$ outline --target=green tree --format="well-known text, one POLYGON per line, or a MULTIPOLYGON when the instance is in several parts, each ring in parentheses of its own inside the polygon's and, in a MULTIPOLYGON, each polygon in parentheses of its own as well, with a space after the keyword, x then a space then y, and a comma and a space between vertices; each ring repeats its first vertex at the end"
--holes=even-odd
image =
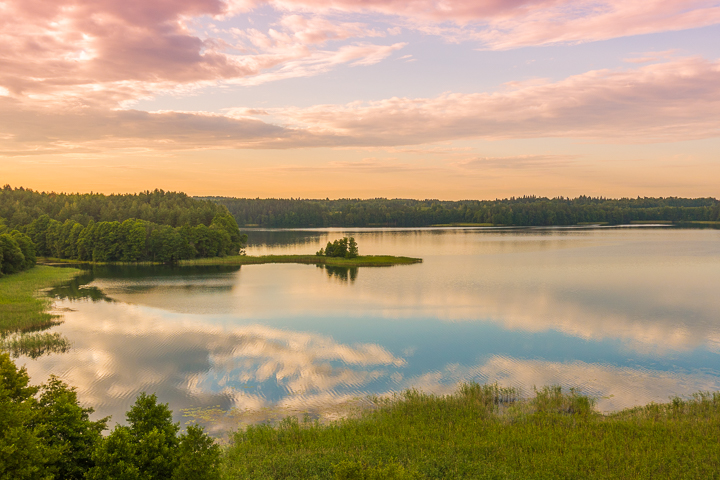
POLYGON ((172 480, 194 480, 198 479, 211 480, 216 480, 220 478, 219 464, 220 462, 220 448, 211 438, 204 433, 202 428, 194 425, 190 425, 185 433, 180 436, 176 467, 173 473, 172 480))
POLYGON ((19 272, 26 268, 26 260, 19 245, 10 234, 4 233, 6 234, 0 234, 0 274, 10 274, 19 272))
POLYGON ((0 356, 0 480, 39 479, 52 479, 45 465, 57 458, 57 453, 46 447, 39 435, 43 427, 35 422, 36 401, 34 397, 38 389, 29 385, 29 377, 25 368, 18 369, 7 354, 3 353, 0 356))
POLYGON ((348 240, 348 249, 346 254, 345 255, 346 258, 354 258, 358 257, 359 253, 357 242, 355 241, 354 237, 349 237, 348 240))
POLYGON ((31 239, 36 246, 36 253, 40 256, 49 256, 51 253, 46 240, 46 233, 52 221, 48 214, 44 214, 30 223, 26 229, 26 233, 31 239))
POLYGON ((141 393, 127 415, 128 426, 119 426, 105 439, 101 443, 93 455, 94 466, 87 475, 87 479, 160 480, 172 479, 177 480, 215 480, 219 478, 219 465, 220 449, 199 427, 190 426, 186 432, 178 437, 179 425, 172 422, 172 413, 166 404, 158 404, 156 396, 141 393))
POLYGON ((101 433, 106 427, 108 417, 94 422, 90 420, 89 416, 95 409, 80 407, 75 389, 69 387, 52 374, 47 384, 42 386, 37 404, 37 413, 35 417, 35 422, 43 427, 40 431, 39 436, 46 446, 58 454, 56 460, 48 464, 48 471, 57 478, 66 479, 84 479, 84 473, 93 466, 92 454, 102 437, 101 433))
POLYGON ((135 463, 136 451, 138 446, 128 428, 123 426, 117 426, 109 436, 101 441, 93 453, 92 458, 94 465, 86 474, 85 478, 89 480, 138 480, 143 479, 139 468, 135 463))
POLYGON ((222 214, 219 214, 214 217, 210 227, 224 231, 229 235, 230 242, 225 251, 224 254, 233 255, 243 254, 247 243, 247 234, 240 234, 239 228, 237 223, 233 216, 227 213, 222 214))

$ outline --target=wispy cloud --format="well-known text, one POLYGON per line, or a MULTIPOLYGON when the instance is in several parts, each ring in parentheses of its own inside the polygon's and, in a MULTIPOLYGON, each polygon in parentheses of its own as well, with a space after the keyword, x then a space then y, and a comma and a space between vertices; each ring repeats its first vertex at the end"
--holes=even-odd
MULTIPOLYGON (((529 82, 511 85, 502 91, 470 94, 448 93, 432 98, 390 98, 378 101, 279 109, 232 109, 225 114, 168 111, 151 113, 134 110, 110 110, 98 107, 65 109, 53 104, 33 108, 13 97, 0 97, 0 130, 4 133, 3 150, 16 155, 20 152, 54 151, 98 147, 139 147, 153 150, 230 148, 283 148, 329 146, 385 147, 429 144, 460 139, 508 139, 554 137, 577 138, 630 143, 665 142, 714 137, 720 133, 720 63, 694 57, 675 59, 631 69, 592 71, 556 82, 529 82)), ((559 158, 516 157, 513 162, 558 162, 559 158)), ((354 58, 369 58, 365 53, 345 52, 342 62, 354 58)), ((492 160, 467 158, 466 169, 492 160)), ((441 146, 439 153, 448 154, 441 146)))
POLYGON ((626 142, 673 141, 714 136, 720 133, 720 120, 716 113, 720 108, 720 63, 697 58, 682 58, 633 70, 604 70, 592 71, 552 83, 522 84, 501 92, 464 94, 449 93, 433 98, 391 98, 374 102, 339 105, 320 105, 303 109, 288 109, 275 113, 319 136, 342 136, 355 139, 360 144, 389 145, 416 144, 464 138, 496 139, 549 137, 600 138, 626 142))
POLYGON ((112 108, 165 92, 187 93, 201 87, 227 82, 248 83, 247 78, 254 77, 253 84, 285 78, 318 74, 343 63, 361 66, 379 62, 404 44, 378 45, 370 43, 351 43, 330 49, 317 47, 331 40, 367 37, 384 37, 385 33, 356 22, 335 22, 315 16, 283 15, 276 27, 263 32, 256 29, 234 29, 208 37, 195 32, 196 19, 230 17, 240 7, 218 0, 186 0, 161 2, 61 0, 48 4, 36 1, 5 0, 0 6, 0 96, 11 96, 27 105, 61 106, 65 109, 95 107, 112 108))
POLYGON ((412 1, 392 0, 257 0, 243 4, 248 10, 261 5, 271 5, 281 11, 334 13, 338 12, 353 13, 370 12, 397 18, 405 27, 444 37, 450 41, 477 40, 484 48, 501 49, 560 43, 576 43, 658 32, 679 30, 717 24, 720 20, 720 5, 714 0, 651 0, 640 2, 630 2, 622 0, 513 0, 505 1, 483 0, 416 0, 412 1))

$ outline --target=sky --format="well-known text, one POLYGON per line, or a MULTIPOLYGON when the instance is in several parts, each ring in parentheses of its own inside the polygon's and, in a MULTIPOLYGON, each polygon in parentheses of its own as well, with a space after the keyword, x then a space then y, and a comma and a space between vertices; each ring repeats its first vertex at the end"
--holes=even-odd
POLYGON ((43 191, 126 193, 158 188, 191 194, 244 197, 493 199, 519 195, 632 197, 639 196, 720 197, 720 0, 283 0, 0 0, 0 183, 43 191))

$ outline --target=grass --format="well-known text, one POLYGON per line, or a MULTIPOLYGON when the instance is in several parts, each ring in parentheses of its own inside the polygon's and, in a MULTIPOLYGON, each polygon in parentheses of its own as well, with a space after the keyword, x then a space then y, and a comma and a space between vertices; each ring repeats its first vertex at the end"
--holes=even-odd
POLYGON ((0 278, 0 334, 19 331, 35 330, 56 324, 58 316, 47 312, 51 304, 51 299, 38 296, 40 290, 55 286, 67 281, 81 273, 81 271, 73 268, 57 268, 46 266, 37 266, 25 271, 0 278))
POLYGON ((572 391, 563 393, 559 387, 542 388, 532 398, 522 399, 515 390, 470 383, 451 396, 436 396, 410 391, 389 400, 376 400, 377 407, 352 418, 325 425, 291 417, 275 425, 250 426, 235 433, 224 457, 224 478, 282 479, 554 479, 716 479, 720 476, 720 394, 698 394, 688 400, 676 399, 666 404, 652 404, 607 415, 596 413, 593 400, 572 391))
POLYGON ((386 266, 407 264, 422 263, 422 259, 409 257, 385 256, 359 256, 352 259, 348 259, 340 257, 329 257, 313 255, 273 255, 259 256, 239 255, 237 256, 220 257, 189 260, 183 260, 179 262, 179 266, 218 265, 242 265, 257 264, 280 263, 291 263, 325 265, 332 266, 350 267, 369 266, 386 266))

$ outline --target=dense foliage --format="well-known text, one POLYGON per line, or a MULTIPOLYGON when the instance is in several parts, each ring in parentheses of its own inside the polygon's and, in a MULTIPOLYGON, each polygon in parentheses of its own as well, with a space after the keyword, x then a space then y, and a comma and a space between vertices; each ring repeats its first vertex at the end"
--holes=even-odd
POLYGON ((227 212, 223 207, 213 202, 196 200, 183 193, 166 192, 162 190, 148 191, 137 194, 118 195, 88 194, 72 194, 48 192, 39 192, 22 188, 11 188, 8 184, 0 190, 0 218, 4 218, 11 229, 27 225, 44 215, 62 223, 69 219, 84 226, 91 222, 122 222, 129 219, 136 219, 161 225, 176 227, 187 225, 194 226, 202 224, 209 226, 213 218, 220 214, 227 212))
POLYGON ((0 480, 37 479, 49 480, 53 479, 196 480, 214 480, 219 478, 220 449, 198 426, 190 426, 185 433, 179 434, 179 425, 171 422, 171 413, 166 404, 158 404, 155 395, 141 394, 127 415, 128 426, 118 426, 105 438, 100 434, 106 427, 108 418, 92 422, 89 417, 93 409, 80 407, 75 390, 52 375, 47 384, 38 387, 30 386, 26 368, 18 369, 7 354, 0 354, 0 480))
POLYGON ((317 256, 338 257, 347 258, 349 259, 358 257, 359 253, 357 242, 355 241, 354 237, 345 237, 332 242, 328 242, 326 247, 319 250, 316 254, 317 256))
POLYGON ((442 224, 463 223, 535 226, 562 225, 572 225, 584 223, 599 223, 620 224, 635 221, 720 221, 720 202, 713 198, 686 199, 673 197, 661 198, 611 199, 581 196, 573 199, 560 197, 551 199, 532 196, 500 200, 484 201, 473 200, 453 201, 394 199, 383 198, 364 200, 355 199, 325 200, 293 199, 255 199, 212 197, 202 198, 226 206, 239 225, 269 227, 362 227, 373 226, 418 227, 442 224))
MULTIPOLYGON (((132 195, 68 194, 42 193, 6 186, 0 192, 0 216, 7 227, 17 229, 11 233, 18 248, 34 249, 32 255, 24 254, 26 264, 35 256, 102 262, 133 262, 148 261, 169 263, 184 259, 216 257, 241 254, 248 237, 240 234, 237 224, 226 208, 212 202, 195 200, 184 194, 159 190, 132 195)), ((19 255, 8 239, 0 235, 0 246, 9 270, 18 271, 19 255)))
POLYGON ((0 277, 7 274, 16 273, 30 268, 34 266, 36 261, 35 245, 27 235, 23 234, 16 230, 9 230, 0 222, 0 277))

